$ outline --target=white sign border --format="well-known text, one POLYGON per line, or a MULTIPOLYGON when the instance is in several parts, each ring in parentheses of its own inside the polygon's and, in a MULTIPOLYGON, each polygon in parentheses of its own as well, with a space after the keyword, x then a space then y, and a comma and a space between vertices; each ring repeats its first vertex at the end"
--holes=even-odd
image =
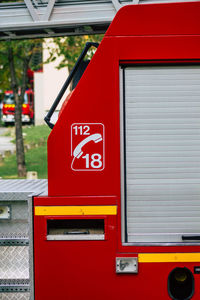
POLYGON ((89 170, 85 169, 84 170, 82 169, 74 169, 71 164, 71 169, 74 171, 79 171, 86 172, 90 171, 95 172, 93 171, 97 172, 96 171, 100 172, 104 170, 105 168, 105 125, 102 123, 74 123, 72 124, 71 125, 71 155, 73 158, 73 154, 72 139, 72 130, 74 125, 102 125, 103 129, 103 167, 100 169, 87 169, 89 170))

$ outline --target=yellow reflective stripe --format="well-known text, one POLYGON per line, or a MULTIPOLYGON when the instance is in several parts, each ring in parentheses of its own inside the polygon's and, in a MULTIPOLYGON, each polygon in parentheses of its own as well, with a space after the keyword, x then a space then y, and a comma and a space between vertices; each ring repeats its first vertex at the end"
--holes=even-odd
POLYGON ((141 263, 152 263, 171 262, 200 262, 200 253, 145 253, 143 254, 139 254, 138 257, 138 261, 141 263))
POLYGON ((57 215, 55 216, 64 215, 116 215, 117 213, 117 206, 112 205, 114 206, 36 206, 35 209, 35 215, 38 216, 57 215))

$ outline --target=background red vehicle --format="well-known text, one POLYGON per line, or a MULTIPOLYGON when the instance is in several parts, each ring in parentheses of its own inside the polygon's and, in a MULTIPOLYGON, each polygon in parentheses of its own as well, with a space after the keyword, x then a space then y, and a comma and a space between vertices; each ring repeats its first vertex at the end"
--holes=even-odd
MULTIPOLYGON (((24 101, 22 105, 22 122, 25 123, 32 123, 34 119, 34 93, 32 89, 27 89, 24 96, 24 101)), ((12 91, 6 91, 4 95, 3 101, 2 112, 2 120, 5 124, 12 123, 14 122, 14 118, 15 108, 13 93, 12 91)))

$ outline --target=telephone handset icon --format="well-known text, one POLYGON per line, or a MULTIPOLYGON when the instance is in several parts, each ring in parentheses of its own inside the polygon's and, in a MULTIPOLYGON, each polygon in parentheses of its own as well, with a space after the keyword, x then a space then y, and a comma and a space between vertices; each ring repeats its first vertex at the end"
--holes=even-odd
POLYGON ((97 134, 93 134, 89 136, 79 143, 76 147, 73 152, 73 156, 76 158, 80 158, 83 153, 82 148, 85 145, 91 141, 95 141, 93 142, 97 143, 101 141, 102 141, 102 135, 98 133, 97 134))

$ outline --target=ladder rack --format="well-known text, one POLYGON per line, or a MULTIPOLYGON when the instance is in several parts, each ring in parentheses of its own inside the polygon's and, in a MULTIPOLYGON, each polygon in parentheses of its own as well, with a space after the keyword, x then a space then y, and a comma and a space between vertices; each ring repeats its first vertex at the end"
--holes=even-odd
POLYGON ((116 13, 122 6, 130 4, 140 4, 166 2, 182 2, 185 0, 105 0, 25 0, 12 2, 2 1, 6 2, 0 4, 0 40, 28 38, 45 37, 62 36, 104 33, 114 17, 116 13))
POLYGON ((131 0, 126 0, 126 2, 119 3, 118 0, 58 0, 25 0, 21 2, 0 3, 0 39, 17 39, 24 38, 47 37, 67 35, 78 35, 87 34, 104 33, 118 10, 121 6, 135 2, 131 0))

